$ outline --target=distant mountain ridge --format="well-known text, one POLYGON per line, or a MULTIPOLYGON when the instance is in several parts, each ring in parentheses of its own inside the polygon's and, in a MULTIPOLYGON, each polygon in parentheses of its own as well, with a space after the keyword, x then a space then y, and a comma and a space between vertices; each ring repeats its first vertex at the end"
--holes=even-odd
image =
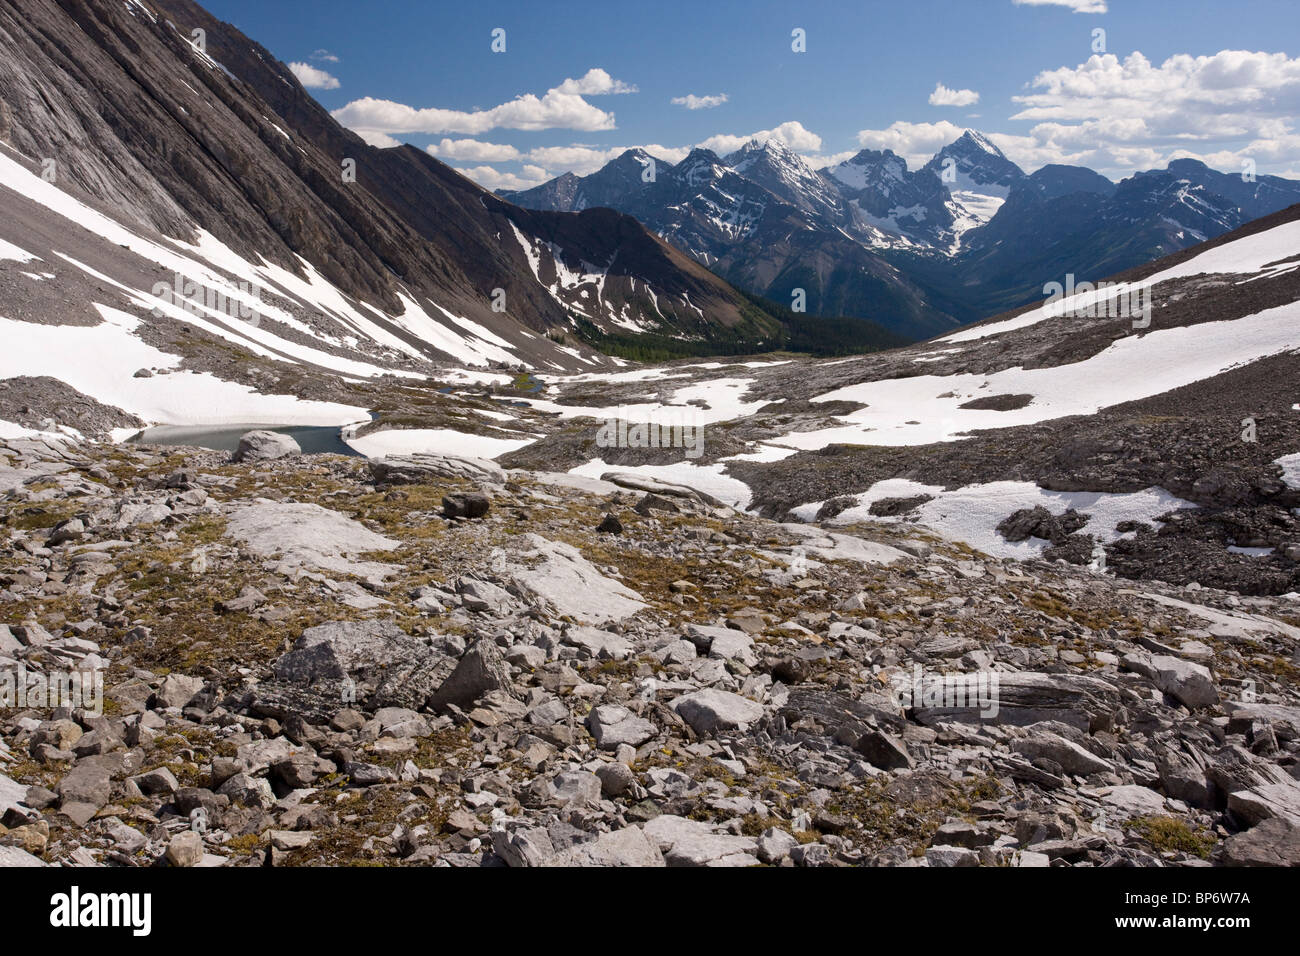
POLYGON ((785 303, 801 282, 817 312, 871 318, 902 334, 920 337, 1034 300, 1044 284, 1072 273, 1082 280, 1128 269, 1219 235, 1300 201, 1300 183, 1279 177, 1221 173, 1192 158, 1172 161, 1167 169, 1140 172, 1118 184, 1086 167, 1051 164, 1027 175, 985 135, 969 129, 916 170, 890 150, 864 149, 846 161, 817 171, 778 141, 752 141, 724 158, 697 148, 676 166, 658 158, 653 183, 638 175, 652 156, 631 150, 587 177, 568 174, 528 190, 498 193, 528 208, 574 211, 602 202, 637 218, 657 234, 745 290, 785 303))

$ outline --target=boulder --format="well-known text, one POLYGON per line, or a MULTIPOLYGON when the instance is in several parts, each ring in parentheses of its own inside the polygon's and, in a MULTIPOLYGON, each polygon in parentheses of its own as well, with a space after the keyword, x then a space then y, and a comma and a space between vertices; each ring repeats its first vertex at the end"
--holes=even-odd
POLYGON ((709 688, 678 697, 671 706, 701 737, 729 730, 745 730, 764 715, 763 705, 730 692, 709 688))
POLYGON ((443 515, 448 518, 460 518, 471 519, 484 517, 489 512, 491 501, 487 494, 480 492, 465 492, 449 494, 443 497, 442 501, 443 515))
POLYGON ((602 750, 616 750, 622 743, 635 747, 653 738, 657 733, 657 729, 653 723, 635 715, 625 707, 614 705, 594 707, 587 717, 586 725, 602 750))
POLYGON ((369 462, 369 470, 377 485, 425 484, 442 479, 462 479, 500 484, 505 482, 505 472, 497 463, 485 459, 437 454, 422 453, 406 456, 390 456, 369 462))
POLYGON ((466 649, 453 671, 428 699, 427 706, 436 712, 441 712, 451 705, 462 708, 470 706, 488 691, 497 690, 514 693, 508 667, 497 644, 492 639, 482 638, 466 649))
POLYGON ((233 462, 251 462, 272 460, 302 453, 302 449, 296 441, 290 436, 267 430, 255 430, 241 435, 237 448, 231 457, 233 462))

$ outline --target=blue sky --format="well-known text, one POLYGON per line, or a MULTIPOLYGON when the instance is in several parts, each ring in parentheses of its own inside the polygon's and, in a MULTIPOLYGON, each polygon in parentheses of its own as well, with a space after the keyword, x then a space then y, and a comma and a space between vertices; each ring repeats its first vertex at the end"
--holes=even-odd
POLYGON ((780 139, 815 166, 842 160, 863 147, 894 149, 914 167, 968 126, 983 131, 1028 171, 1049 162, 1080 163, 1117 178, 1191 155, 1236 172, 1247 158, 1261 171, 1300 177, 1300 4, 1292 0, 860 0, 785 2, 480 2, 470 5, 410 0, 207 0, 206 6, 290 64, 314 95, 344 123, 380 146, 405 141, 425 149, 491 188, 528 186, 567 171, 590 172, 627 147, 641 146, 672 161, 700 143, 725 154, 751 136, 780 139), (505 29, 505 53, 491 51, 495 28, 505 29), (791 32, 805 30, 806 52, 793 52, 791 32), (1094 52, 1097 28, 1104 30, 1104 53, 1094 52))

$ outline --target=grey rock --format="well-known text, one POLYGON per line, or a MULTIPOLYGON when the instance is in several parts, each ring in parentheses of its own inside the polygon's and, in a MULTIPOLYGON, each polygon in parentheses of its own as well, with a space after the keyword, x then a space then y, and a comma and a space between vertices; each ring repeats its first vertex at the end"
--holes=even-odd
POLYGON ((787 831, 779 828, 768 828, 758 837, 757 851, 760 861, 770 864, 778 863, 800 845, 797 839, 787 831))
POLYGON ((679 697, 670 705, 701 737, 728 730, 745 730, 763 716, 764 709, 762 705, 730 692, 709 688, 679 697))
POLYGON ((494 462, 484 459, 436 454, 417 454, 408 456, 391 456, 369 462, 369 469, 376 484, 385 485, 426 484, 435 479, 456 478, 500 484, 505 482, 505 471, 494 462))
POLYGON ((181 867, 194 867, 202 860, 204 853, 203 841, 199 834, 191 830, 184 830, 173 836, 169 842, 165 854, 167 862, 172 866, 181 867))
POLYGON ((512 868, 541 866, 556 853, 546 830, 542 828, 531 828, 508 832, 504 830, 495 830, 492 835, 493 852, 512 868))
POLYGON ((255 430, 241 436, 236 450, 231 457, 233 462, 251 462, 272 460, 302 453, 302 449, 292 437, 280 433, 264 430, 255 430))
POLYGON ((966 847, 938 845, 929 847, 925 852, 925 859, 931 867, 941 867, 945 868, 960 867, 978 867, 980 862, 979 853, 966 847))
POLYGON ((1055 720, 1085 731, 1094 731, 1109 727, 1119 706, 1119 693, 1111 682, 1099 678, 1081 675, 1026 672, 1000 672, 995 696, 996 714, 990 714, 991 707, 982 707, 968 696, 966 701, 930 707, 923 702, 913 710, 916 718, 921 724, 931 725, 949 721, 976 723, 983 721, 1024 726, 1043 721, 1055 720))
POLYGON ((175 777, 169 769, 162 767, 130 778, 145 796, 168 795, 176 792, 179 788, 179 784, 175 777))
POLYGON ((1227 808, 1233 816, 1251 826, 1273 818, 1282 818, 1300 826, 1300 780, 1294 782, 1265 784, 1228 794, 1227 808))
POLYGON ((254 777, 241 771, 228 779, 217 788, 216 793, 229 797, 231 801, 248 807, 259 807, 267 810, 275 804, 276 799, 268 780, 263 777, 254 777))
POLYGON ((1153 681, 1158 689, 1174 697, 1191 709, 1216 706, 1219 698, 1211 673, 1206 666, 1172 656, 1158 655, 1151 658, 1150 663, 1154 671, 1153 681))
POLYGON ((501 690, 507 693, 514 693, 508 667, 496 643, 489 638, 481 638, 468 648, 450 675, 429 698, 427 705, 434 712, 441 712, 451 705, 463 708, 469 706, 490 690, 501 690))
POLYGON ((621 744, 638 746, 653 738, 658 731, 653 723, 635 715, 625 707, 614 705, 594 707, 587 717, 586 725, 602 750, 615 750, 621 744))
POLYGON ((909 768, 913 766, 913 761, 903 741, 879 731, 871 730, 861 736, 854 745, 856 750, 872 765, 881 769, 890 770, 909 768))
POLYGON ((572 771, 559 774, 549 782, 549 790, 552 800, 564 806, 589 806, 599 802, 602 791, 602 782, 596 774, 583 771, 572 771))
POLYGON ((444 516, 450 518, 474 519, 486 516, 490 510, 491 500, 487 494, 480 492, 452 493, 443 497, 442 506, 444 516))
POLYGON ((19 867, 40 867, 48 865, 39 858, 17 847, 0 845, 0 868, 19 867))
POLYGON ((655 842, 639 827, 626 827, 600 835, 595 841, 578 844, 558 854, 548 862, 548 866, 609 867, 664 867, 665 863, 663 856, 655 842))
POLYGON ((1246 866, 1285 867, 1300 866, 1300 824, 1284 818, 1271 818, 1246 831, 1229 837, 1217 846, 1212 856, 1212 861, 1221 866, 1238 867, 1246 866))
POLYGON ((609 660, 625 660, 633 654, 632 643, 622 636, 612 632, 586 626, 571 626, 564 633, 561 639, 564 644, 581 649, 582 657, 586 659, 609 660))
POLYGON ((1094 773, 1106 772, 1112 769, 1111 764, 1077 744, 1056 734, 1048 732, 1040 732, 1028 737, 1012 741, 1011 750, 1032 760, 1047 758, 1060 765, 1067 773, 1084 776, 1094 773))
POLYGON ((635 776, 632 770, 625 764, 617 760, 600 766, 595 772, 601 783, 602 795, 610 797, 619 797, 631 790, 635 784, 635 776))
POLYGON ((758 863, 758 847, 756 838, 717 833, 710 825, 678 816, 666 814, 656 817, 644 825, 645 833, 660 849, 668 866, 750 866, 758 863))
POLYGON ((202 689, 205 683, 201 678, 187 676, 183 674, 173 673, 165 677, 155 696, 156 705, 160 708, 184 708, 202 689))

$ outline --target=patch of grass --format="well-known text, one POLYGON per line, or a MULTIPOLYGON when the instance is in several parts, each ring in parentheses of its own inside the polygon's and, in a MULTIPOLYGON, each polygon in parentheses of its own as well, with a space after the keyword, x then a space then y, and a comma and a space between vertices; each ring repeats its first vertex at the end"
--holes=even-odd
POLYGON ((1126 829, 1134 833, 1157 850, 1164 852, 1182 852, 1204 859, 1208 857, 1216 842, 1216 837, 1208 831, 1194 827, 1182 819, 1169 816, 1154 815, 1134 818, 1125 824, 1126 829))

